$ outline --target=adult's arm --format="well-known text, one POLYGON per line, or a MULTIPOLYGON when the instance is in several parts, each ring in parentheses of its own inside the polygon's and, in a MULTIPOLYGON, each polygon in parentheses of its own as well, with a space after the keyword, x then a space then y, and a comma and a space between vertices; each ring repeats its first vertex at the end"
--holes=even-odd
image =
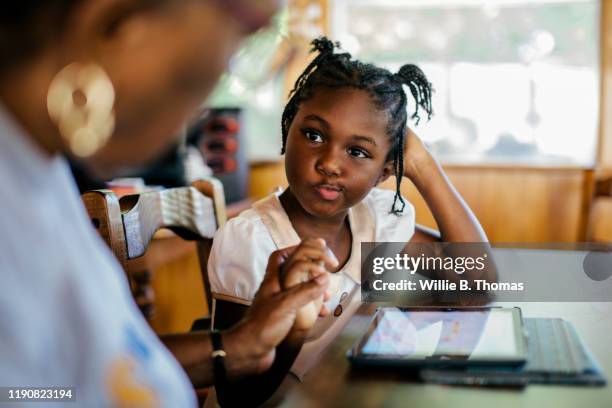
MULTIPOLYGON (((326 308, 321 309, 324 297, 320 297, 308 305, 300 309, 295 322, 288 334, 278 345, 275 350, 275 358, 273 364, 267 369, 257 375, 246 376, 231 382, 231 393, 223 398, 229 406, 259 405, 267 401, 280 386, 301 350, 309 330, 315 322, 320 310, 322 315, 328 313, 326 308), (249 401, 244 401, 246 395, 249 401)), ((303 279, 314 272, 319 273, 326 270, 333 270, 338 266, 338 261, 322 239, 305 239, 295 250, 283 267, 282 286, 291 289, 303 279)), ((215 324, 220 323, 224 327, 238 318, 241 312, 249 313, 253 308, 258 307, 256 298, 250 308, 228 302, 218 302, 216 307, 215 324)))
MULTIPOLYGON (((313 268, 310 272, 309 279, 286 290, 282 290, 279 276, 281 268, 292 252, 293 248, 274 252, 270 257, 264 279, 246 316, 238 324, 222 333, 222 339, 226 355, 226 370, 230 381, 249 374, 254 375, 264 372, 269 369, 274 361, 276 347, 286 338, 294 324, 298 311, 309 303, 324 296, 329 280, 328 273, 322 268, 313 268)), ((199 387, 210 386, 213 382, 213 363, 211 358, 212 346, 208 333, 197 333, 175 334, 162 336, 161 339, 186 371, 194 386, 199 387)))

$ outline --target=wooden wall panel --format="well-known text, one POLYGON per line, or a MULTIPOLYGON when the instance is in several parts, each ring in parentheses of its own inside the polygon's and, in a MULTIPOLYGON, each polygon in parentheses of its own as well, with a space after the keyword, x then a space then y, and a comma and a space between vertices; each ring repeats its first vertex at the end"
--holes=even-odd
POLYGON ((601 197, 594 201, 590 217, 590 221, 589 232, 587 238, 589 241, 598 242, 612 242, 612 197, 601 197))
POLYGON ((249 197, 256 200, 264 197, 271 193, 277 187, 287 187, 287 181, 284 168, 284 161, 281 161, 275 162, 266 162, 251 164, 249 178, 249 197))
MULTIPOLYGON (((588 178, 588 172, 580 169, 553 169, 449 167, 445 170, 455 186, 475 213, 483 226, 490 240, 494 242, 570 242, 581 241, 585 223, 583 191, 584 185, 588 178)), ((433 217, 413 185, 405 180, 401 192, 416 206, 417 222, 435 228, 433 217)), ((385 187, 393 188, 394 179, 385 182, 385 187)))

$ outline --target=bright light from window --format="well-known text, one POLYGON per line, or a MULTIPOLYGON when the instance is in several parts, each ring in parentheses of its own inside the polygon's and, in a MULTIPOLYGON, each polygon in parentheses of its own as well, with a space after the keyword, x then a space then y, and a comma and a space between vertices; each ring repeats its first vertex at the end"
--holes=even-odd
POLYGON ((561 165, 592 166, 594 162, 599 98, 598 87, 598 34, 599 2, 594 0, 360 0, 334 0, 333 5, 333 37, 341 41, 345 49, 360 59, 396 70, 404 63, 418 63, 423 69, 435 87, 434 102, 435 115, 429 123, 422 122, 416 130, 441 160, 447 163, 502 163, 532 165, 561 165))

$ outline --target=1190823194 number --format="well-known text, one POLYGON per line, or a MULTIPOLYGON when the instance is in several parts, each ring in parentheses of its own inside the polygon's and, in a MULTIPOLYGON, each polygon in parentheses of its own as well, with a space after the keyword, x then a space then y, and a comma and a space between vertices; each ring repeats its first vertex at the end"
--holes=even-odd
POLYGON ((75 401, 75 393, 73 387, 0 387, 0 402, 15 402, 56 401, 75 401))

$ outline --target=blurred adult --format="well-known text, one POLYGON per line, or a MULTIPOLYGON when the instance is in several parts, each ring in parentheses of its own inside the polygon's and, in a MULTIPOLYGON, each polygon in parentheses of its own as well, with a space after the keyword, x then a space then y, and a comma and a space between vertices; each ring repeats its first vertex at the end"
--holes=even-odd
MULTIPOLYGON (((291 257, 291 250, 272 254, 264 281, 249 315, 233 329, 221 334, 193 333, 157 338, 135 306, 120 266, 90 225, 64 157, 68 155, 97 176, 106 178, 155 158, 174 142, 175 134, 212 89, 243 37, 267 24, 277 8, 276 1, 216 0, 25 0, 4 4, 0 19, 0 219, 0 387, 74 387, 78 406, 194 406, 193 386, 209 385, 215 380, 266 370, 273 363, 275 346, 281 342, 293 324, 298 309, 324 293, 328 277, 323 268, 310 267, 310 278, 301 277, 301 284, 282 291, 278 269, 291 257)), ((302 273, 294 268, 283 274, 302 273)))

